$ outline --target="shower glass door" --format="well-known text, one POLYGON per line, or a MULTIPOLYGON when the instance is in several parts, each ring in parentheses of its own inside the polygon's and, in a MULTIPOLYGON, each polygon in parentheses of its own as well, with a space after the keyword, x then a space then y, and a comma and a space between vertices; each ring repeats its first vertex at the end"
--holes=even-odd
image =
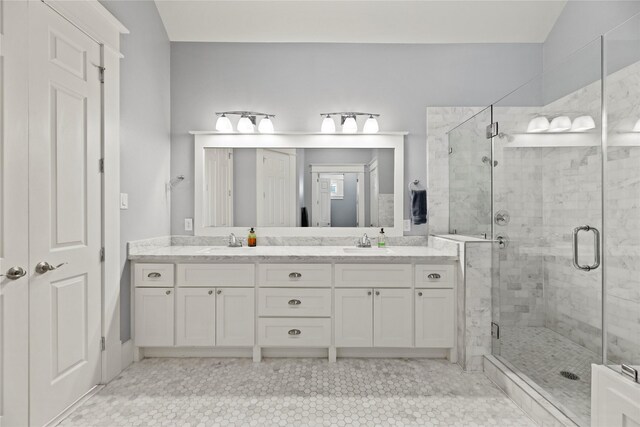
POLYGON ((605 193, 604 254, 607 261, 605 272, 605 302, 604 306, 606 338, 606 364, 632 378, 635 370, 640 370, 640 101, 640 16, 636 16, 605 36, 606 68, 606 105, 608 129, 605 145, 606 159, 604 173, 605 193))
POLYGON ((602 362, 602 262, 600 240, 602 229, 602 165, 603 161, 601 111, 601 42, 600 38, 571 56, 563 63, 539 76, 494 104, 493 121, 499 124, 499 135, 493 139, 493 183, 494 293, 493 321, 499 325, 500 337, 493 352, 524 379, 581 426, 590 426, 590 364, 602 362))

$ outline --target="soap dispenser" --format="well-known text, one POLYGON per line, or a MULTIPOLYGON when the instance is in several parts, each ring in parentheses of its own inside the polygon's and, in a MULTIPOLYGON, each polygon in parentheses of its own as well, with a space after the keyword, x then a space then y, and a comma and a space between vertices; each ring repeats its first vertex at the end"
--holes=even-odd
POLYGON ((249 232, 247 240, 247 243, 249 247, 256 247, 257 239, 256 234, 253 227, 252 227, 249 232))
POLYGON ((378 239, 378 247, 380 248, 384 248, 386 244, 386 237, 384 232, 384 228, 381 228, 380 231, 378 239))

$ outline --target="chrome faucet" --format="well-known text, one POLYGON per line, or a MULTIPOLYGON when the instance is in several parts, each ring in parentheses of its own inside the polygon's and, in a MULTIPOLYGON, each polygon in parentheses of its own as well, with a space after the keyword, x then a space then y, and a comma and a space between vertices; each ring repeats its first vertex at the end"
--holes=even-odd
POLYGON ((365 232, 364 234, 356 243, 356 247, 363 248, 370 248, 371 246, 371 242, 369 238, 365 232))
POLYGON ((228 244, 228 247, 242 247, 243 245, 242 239, 236 237, 234 233, 231 233, 228 238, 224 239, 228 244))

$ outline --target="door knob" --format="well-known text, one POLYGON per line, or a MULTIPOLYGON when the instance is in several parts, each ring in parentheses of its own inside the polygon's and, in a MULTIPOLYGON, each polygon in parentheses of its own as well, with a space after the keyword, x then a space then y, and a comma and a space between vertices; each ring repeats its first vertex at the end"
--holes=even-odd
POLYGON ((61 263, 56 266, 52 266, 52 265, 45 261, 41 261, 43 262, 38 263, 35 268, 36 273, 41 274, 47 273, 47 272, 55 270, 61 267, 66 264, 68 263, 65 262, 61 263))
POLYGON ((4 274, 0 275, 0 277, 5 277, 10 280, 16 280, 26 275, 26 271, 21 267, 12 267, 4 274))

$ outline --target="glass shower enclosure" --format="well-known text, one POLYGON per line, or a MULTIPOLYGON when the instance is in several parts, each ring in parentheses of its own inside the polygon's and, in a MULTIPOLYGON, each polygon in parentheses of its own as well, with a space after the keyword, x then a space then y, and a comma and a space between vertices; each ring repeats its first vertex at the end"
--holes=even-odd
POLYGON ((640 368, 640 15, 572 54, 561 64, 545 72, 450 131, 450 232, 478 237, 484 234, 493 238, 492 310, 495 333, 493 354, 580 426, 590 426, 591 363, 605 364, 627 375, 640 368))

